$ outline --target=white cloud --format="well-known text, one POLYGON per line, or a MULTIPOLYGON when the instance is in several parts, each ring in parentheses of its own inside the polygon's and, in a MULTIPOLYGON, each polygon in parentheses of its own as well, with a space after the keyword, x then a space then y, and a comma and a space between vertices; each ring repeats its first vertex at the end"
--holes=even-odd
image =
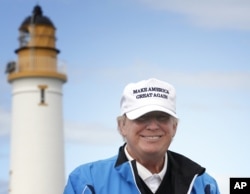
MULTIPOLYGON (((159 79, 162 79, 171 83, 174 85, 194 87, 210 88, 211 89, 215 88, 224 89, 250 89, 250 71, 219 71, 193 71, 171 70, 170 68, 161 66, 156 64, 151 64, 141 61, 137 61, 131 65, 127 65, 126 67, 121 67, 117 68, 112 66, 113 67, 93 67, 89 69, 84 77, 79 75, 77 82, 85 83, 79 79, 86 79, 84 80, 93 79, 100 80, 105 81, 105 80, 114 84, 122 82, 126 84, 132 81, 137 81, 141 79, 146 79, 151 77, 155 77, 159 79)), ((72 77, 76 77, 73 74, 72 77)))
POLYGON ((113 144, 116 142, 122 142, 122 138, 119 133, 117 129, 111 129, 101 124, 95 124, 97 123, 90 124, 75 122, 69 122, 65 121, 65 140, 70 142, 81 143, 92 145, 108 145, 113 144))
POLYGON ((186 16, 191 22, 197 25, 209 28, 221 28, 245 30, 250 30, 250 1, 246 0, 212 0, 208 1, 194 0, 185 1, 187 0, 178 0, 174 1, 168 0, 139 0, 142 2, 155 9, 167 11, 182 14, 186 16))
POLYGON ((177 80, 175 81, 181 85, 187 85, 195 87, 211 88, 238 89, 249 89, 250 87, 250 72, 222 72, 203 71, 203 72, 192 73, 192 72, 188 73, 184 72, 176 72, 171 75, 177 80))

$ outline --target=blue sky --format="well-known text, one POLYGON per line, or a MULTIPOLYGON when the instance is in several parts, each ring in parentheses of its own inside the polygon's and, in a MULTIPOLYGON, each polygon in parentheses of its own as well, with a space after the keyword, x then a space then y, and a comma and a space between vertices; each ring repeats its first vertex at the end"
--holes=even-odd
POLYGON ((184 154, 207 168, 207 171, 217 179, 222 193, 229 193, 229 177, 250 177, 249 137, 250 133, 250 100, 250 2, 246 0, 212 0, 208 1, 192 0, 188 1, 182 0, 171 1, 167 0, 44 0, 37 1, 30 0, 0 0, 0 16, 1 30, 0 43, 1 47, 0 60, 0 115, 0 194, 7 194, 10 143, 11 113, 11 87, 8 83, 4 73, 7 62, 17 58, 14 51, 18 46, 18 29, 23 20, 30 15, 37 2, 42 8, 43 14, 49 17, 56 27, 57 47, 61 52, 58 57, 60 61, 66 64, 68 81, 64 86, 64 122, 66 175, 78 165, 90 161, 108 157, 117 153, 118 147, 123 143, 116 126, 116 118, 119 114, 119 103, 122 90, 127 83, 154 77, 168 81, 176 87, 177 93, 177 113, 180 118, 177 134, 170 148, 172 150, 184 154))

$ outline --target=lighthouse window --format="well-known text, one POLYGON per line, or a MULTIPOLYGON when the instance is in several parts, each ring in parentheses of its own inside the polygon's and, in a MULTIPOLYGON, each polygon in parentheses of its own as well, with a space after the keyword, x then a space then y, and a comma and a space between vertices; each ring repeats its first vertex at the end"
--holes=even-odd
POLYGON ((45 100, 44 89, 41 89, 41 103, 44 104, 45 102, 45 100))
POLYGON ((39 85, 38 87, 40 90, 40 101, 39 105, 47 105, 45 95, 46 92, 45 92, 47 88, 47 86, 45 85, 39 85))
POLYGON ((24 30, 20 32, 20 36, 19 39, 20 43, 20 47, 28 46, 27 45, 30 39, 30 35, 28 31, 29 30, 24 30))

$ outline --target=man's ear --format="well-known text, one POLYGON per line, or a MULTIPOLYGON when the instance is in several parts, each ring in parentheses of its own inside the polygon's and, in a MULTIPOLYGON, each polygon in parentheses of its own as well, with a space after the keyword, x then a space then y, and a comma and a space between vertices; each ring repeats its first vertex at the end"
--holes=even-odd
POLYGON ((117 121, 118 122, 117 125, 118 123, 118 128, 121 135, 124 136, 124 129, 126 117, 124 116, 120 116, 122 117, 119 117, 117 121))
POLYGON ((174 132, 172 137, 174 137, 177 131, 178 125, 178 120, 176 119, 175 118, 173 124, 174 132))

